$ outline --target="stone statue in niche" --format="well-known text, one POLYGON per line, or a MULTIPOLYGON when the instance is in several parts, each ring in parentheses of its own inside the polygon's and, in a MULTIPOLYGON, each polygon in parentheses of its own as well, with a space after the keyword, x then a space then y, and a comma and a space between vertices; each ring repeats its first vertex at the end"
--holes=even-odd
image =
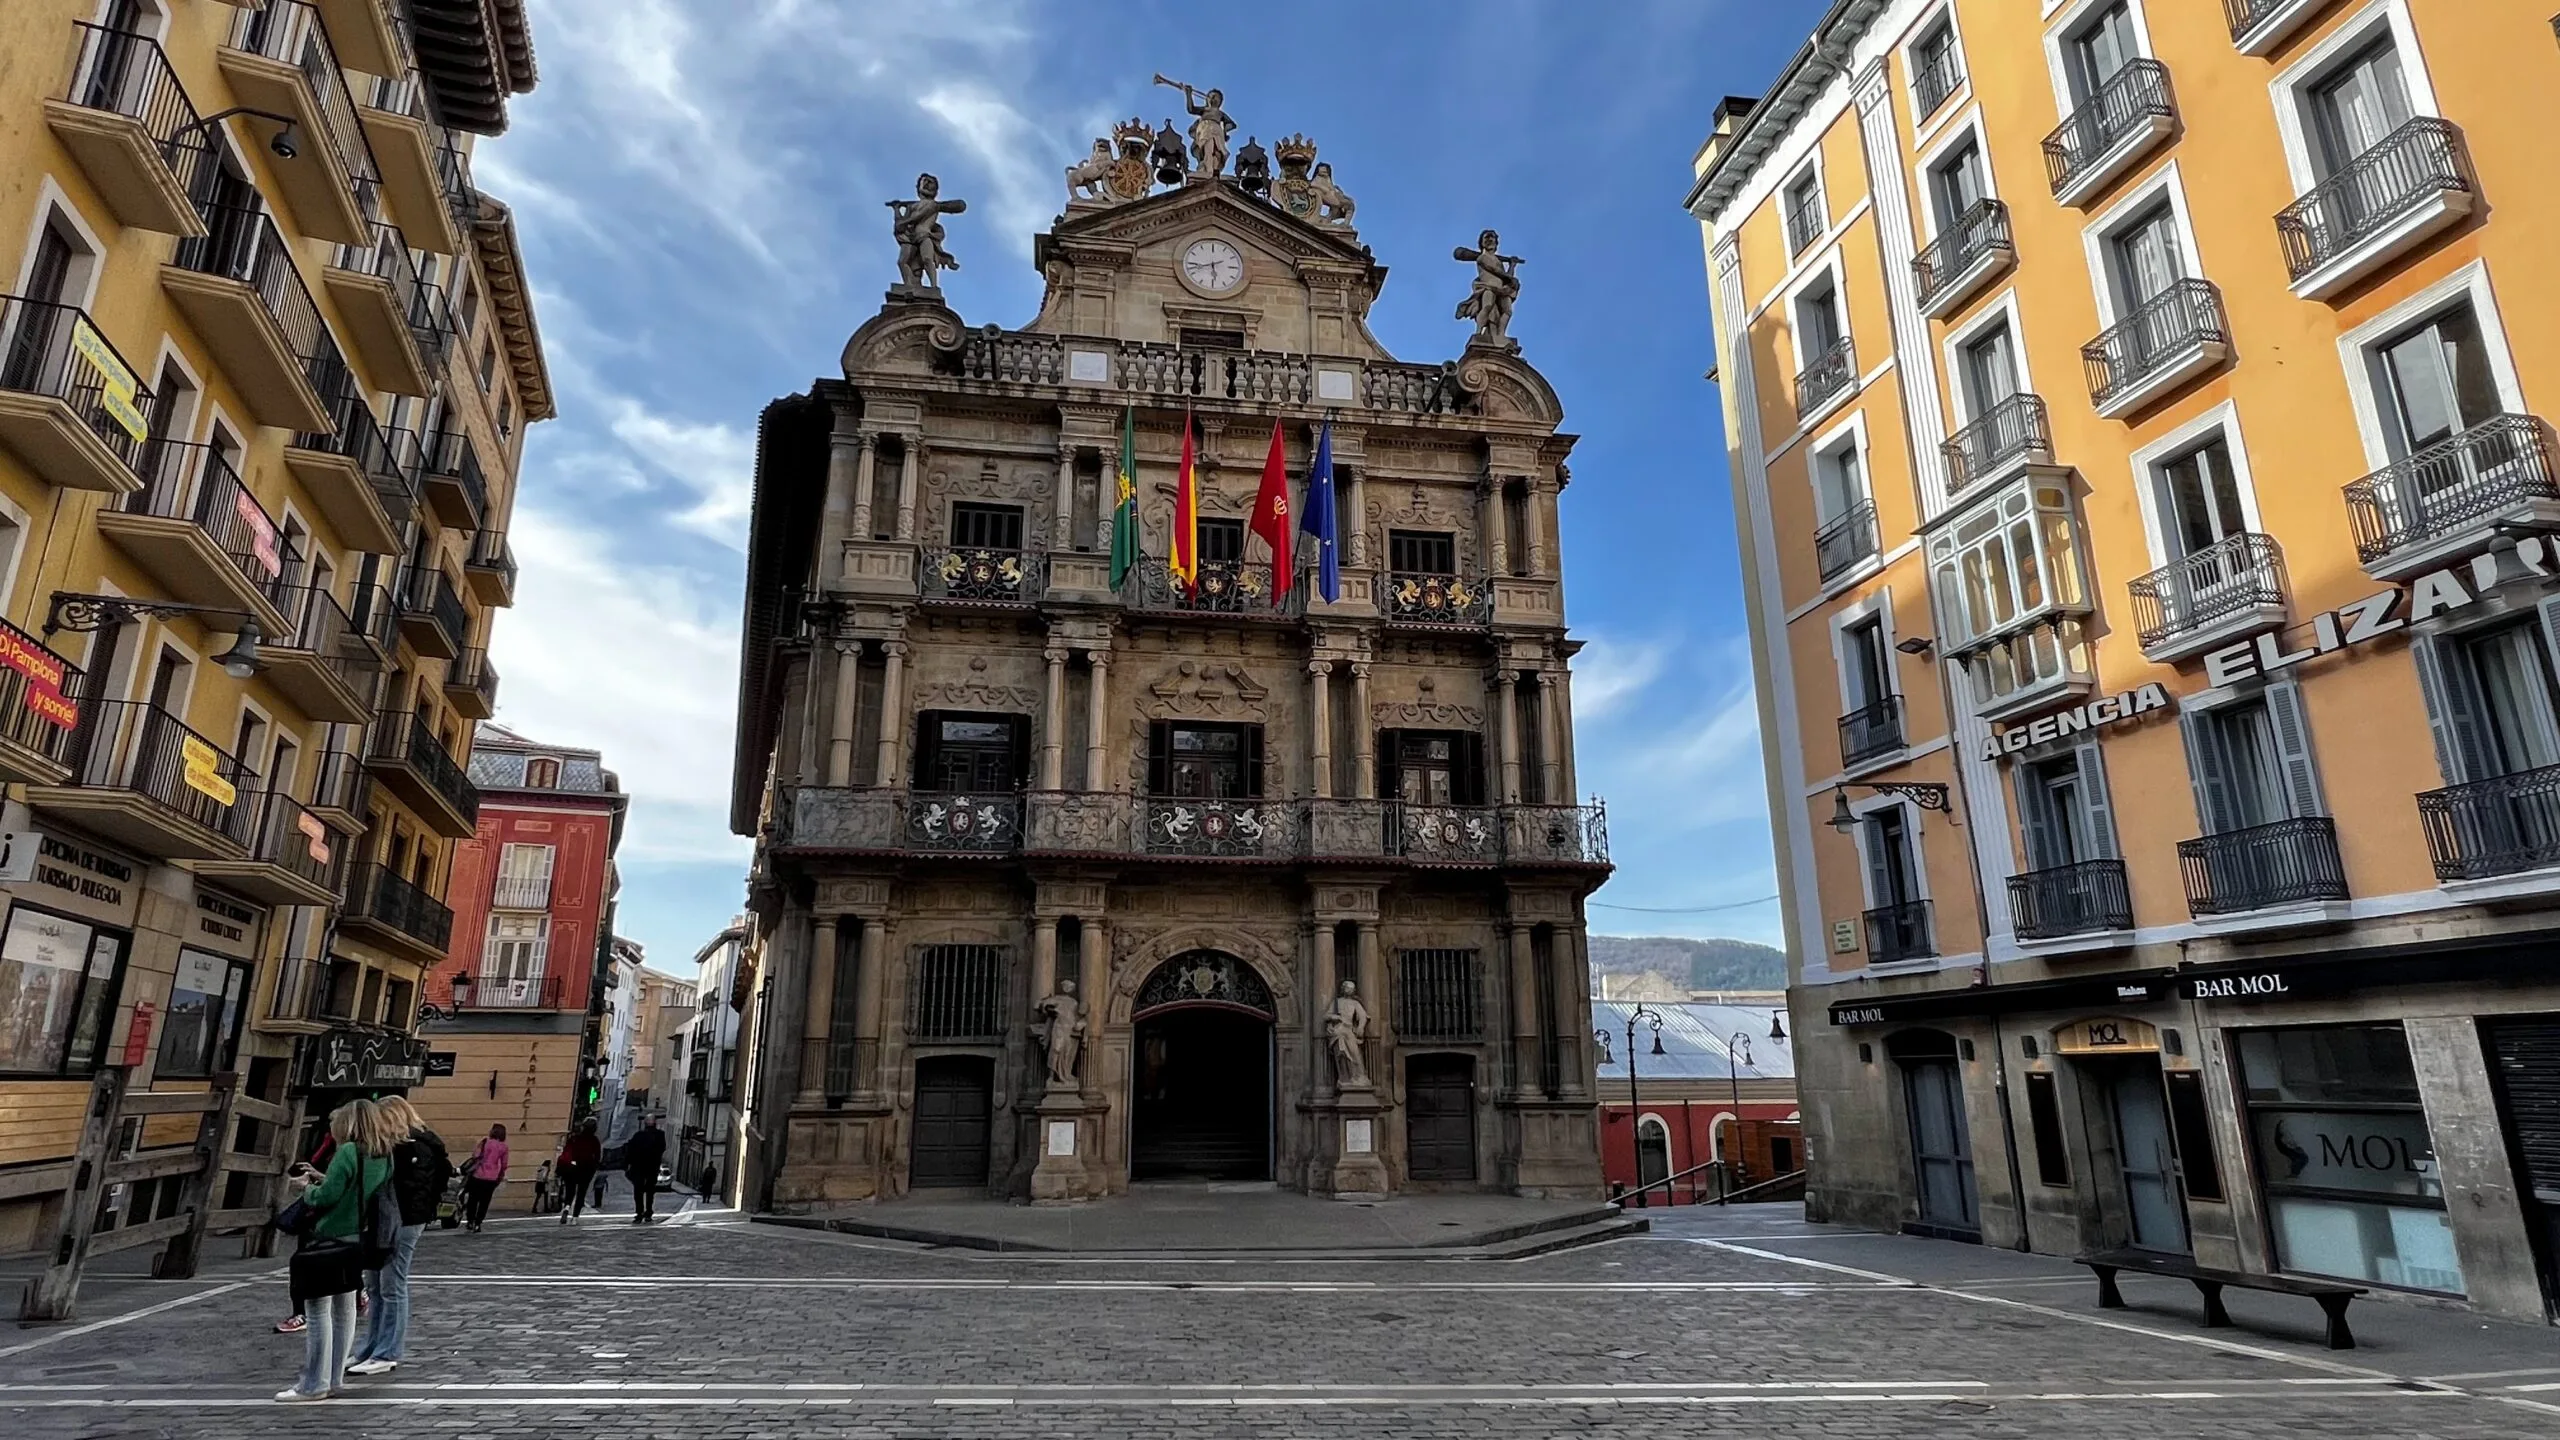
POLYGON ((1324 1023, 1325 1036, 1333 1059, 1337 1088, 1347 1090, 1371 1088, 1365 1061, 1364 1046, 1371 1024, 1370 1014, 1357 997, 1355 981, 1342 980, 1324 1023))
POLYGON ((1038 1019, 1030 1030, 1045 1048, 1047 1081, 1050 1089, 1073 1088, 1076 1082, 1076 1065, 1087 1026, 1082 1002, 1078 998, 1074 980, 1059 980, 1056 991, 1037 1002, 1033 1010, 1038 1019))
POLYGON ((1519 347, 1506 333, 1521 286, 1516 272, 1525 259, 1499 253, 1500 236, 1489 228, 1480 234, 1478 248, 1458 247, 1453 250, 1453 259, 1474 264, 1476 271, 1469 296, 1458 305, 1454 318, 1473 319, 1477 329, 1469 345, 1516 351, 1519 347))
POLYGON ((938 271, 959 268, 958 263, 944 248, 946 233, 939 216, 966 212, 967 201, 940 198, 938 177, 926 172, 917 178, 915 199, 883 202, 893 211, 893 233, 898 245, 899 291, 939 296, 938 271))

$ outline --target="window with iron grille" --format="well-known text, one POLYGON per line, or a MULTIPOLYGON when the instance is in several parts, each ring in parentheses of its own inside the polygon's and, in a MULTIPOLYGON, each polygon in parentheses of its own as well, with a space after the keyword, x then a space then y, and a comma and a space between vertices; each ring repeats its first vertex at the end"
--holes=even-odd
POLYGON ((913 977, 910 1039, 918 1041, 998 1041, 1003 1035, 1003 993, 1010 954, 1004 946, 959 944, 924 947, 917 952, 913 977))
POLYGON ((1483 1034, 1478 951, 1471 949, 1406 949, 1397 951, 1396 1029, 1400 1040, 1479 1040, 1483 1034))
POLYGON ((966 503, 954 503, 951 517, 951 542, 954 548, 1017 551, 1021 549, 1024 531, 1023 511, 1020 507, 966 503))

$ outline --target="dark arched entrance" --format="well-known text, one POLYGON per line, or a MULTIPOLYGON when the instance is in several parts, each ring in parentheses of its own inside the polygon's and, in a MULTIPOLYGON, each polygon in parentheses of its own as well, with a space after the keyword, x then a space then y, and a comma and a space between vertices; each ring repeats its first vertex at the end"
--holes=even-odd
POLYGON ((1142 983, 1133 1008, 1136 1057, 1132 1111, 1131 1179, 1269 1179, 1272 1173, 1274 1010, 1268 987, 1247 963, 1220 951, 1188 951, 1165 962, 1142 983))

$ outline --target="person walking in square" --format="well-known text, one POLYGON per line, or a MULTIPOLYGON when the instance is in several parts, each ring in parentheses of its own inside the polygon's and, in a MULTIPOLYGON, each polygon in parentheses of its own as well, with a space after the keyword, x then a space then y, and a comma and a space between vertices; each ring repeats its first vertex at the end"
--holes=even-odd
POLYGON ((558 1191, 561 1201, 560 1223, 565 1225, 581 1215, 588 1202, 590 1182, 601 1165, 602 1149, 594 1119, 587 1119, 579 1123, 560 1152, 556 1169, 558 1191))
POLYGON ((392 1151, 404 1135, 374 1102, 358 1100, 342 1106, 330 1116, 329 1129, 338 1142, 325 1175, 300 1199, 309 1220, 289 1267, 290 1293, 306 1314, 304 1365, 297 1383, 274 1396, 280 1402, 316 1401, 333 1397, 342 1391, 357 1318, 356 1295, 364 1283, 366 1219, 378 1193, 392 1181, 392 1151))
POLYGON ((666 1150, 666 1138, 660 1127, 659 1117, 653 1114, 647 1117, 643 1129, 626 1141, 623 1148, 625 1173, 633 1188, 635 1212, 632 1223, 643 1224, 654 1222, 654 1199, 658 1184, 659 1172, 666 1150))
POLYGON ((508 1165, 507 1129, 503 1124, 493 1124, 487 1137, 483 1139, 463 1167, 465 1185, 464 1218, 469 1230, 476 1232, 482 1229, 495 1191, 506 1176, 508 1165))
POLYGON ((370 1322, 347 1367, 348 1374, 378 1374, 394 1369, 403 1357, 410 1310, 410 1275, 420 1236, 435 1217, 439 1201, 454 1170, 442 1141, 404 1097, 392 1096, 376 1102, 387 1121, 402 1137, 392 1148, 392 1181, 401 1211, 401 1224, 390 1261, 367 1273, 365 1293, 370 1299, 370 1322))

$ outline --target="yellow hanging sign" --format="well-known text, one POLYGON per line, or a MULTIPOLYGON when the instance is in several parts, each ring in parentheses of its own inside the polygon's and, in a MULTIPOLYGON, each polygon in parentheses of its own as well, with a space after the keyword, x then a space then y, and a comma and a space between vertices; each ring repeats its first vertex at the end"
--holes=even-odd
POLYGON ((220 774, 221 755, 211 745, 190 734, 182 739, 183 776, 187 786, 227 807, 237 802, 237 787, 220 774))
POLYGON ((74 318, 71 339, 72 348, 95 369, 101 381, 100 406, 134 441, 142 441, 147 433, 147 422, 137 405, 138 379, 125 365, 85 316, 74 318))

